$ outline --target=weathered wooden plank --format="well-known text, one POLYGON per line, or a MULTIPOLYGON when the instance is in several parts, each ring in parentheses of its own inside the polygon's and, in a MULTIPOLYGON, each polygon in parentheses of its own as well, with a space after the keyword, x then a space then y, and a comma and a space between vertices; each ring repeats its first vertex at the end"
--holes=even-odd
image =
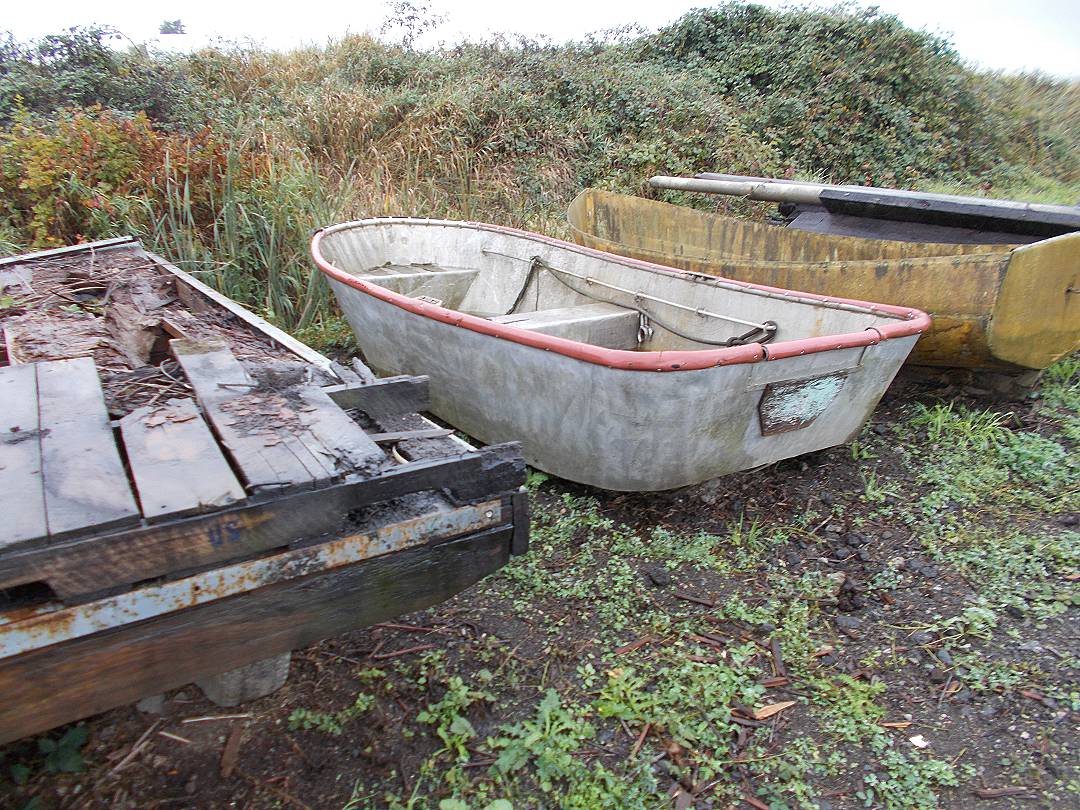
POLYGON ((429 393, 429 376, 397 376, 380 379, 367 384, 330 386, 323 389, 342 409, 358 409, 374 417, 418 412, 428 410, 430 404, 429 393))
POLYGON ((281 419, 281 409, 274 415, 265 407, 265 413, 249 413, 243 405, 242 398, 255 388, 255 383, 229 350, 220 344, 206 344, 194 341, 172 340, 170 345, 198 399, 240 472, 246 486, 254 492, 264 489, 285 489, 313 484, 322 473, 312 471, 312 459, 296 455, 296 442, 276 435, 273 424, 281 419))
POLYGON ((34 365, 0 367, 0 501, 0 515, 4 516, 0 524, 0 549, 10 544, 42 537, 48 532, 46 517, 42 474, 36 370, 34 365))
POLYGON ((271 488, 283 489, 322 485, 352 473, 374 474, 387 462, 385 456, 357 424, 350 419, 321 389, 313 386, 292 386, 279 390, 259 387, 226 347, 174 339, 171 346, 199 400, 250 489, 271 488))
POLYGON ((244 499, 245 493, 191 399, 171 399, 162 406, 140 408, 121 419, 120 425, 129 463, 135 482, 143 515, 151 520, 220 508, 244 499))
POLYGON ((36 364, 40 421, 40 436, 45 508, 50 540, 76 532, 105 529, 119 525, 137 522, 140 516, 114 438, 95 365, 92 359, 84 357, 36 364))
POLYGON ((323 460, 330 463, 331 477, 343 474, 373 475, 390 464, 386 455, 356 422, 351 419, 320 387, 306 386, 298 389, 297 393, 306 406, 299 409, 299 418, 308 431, 300 434, 313 454, 324 453, 330 455, 323 460), (315 441, 308 441, 309 434, 315 441))
POLYGON ((253 592, 242 598, 226 599, 157 619, 59 644, 0 661, 0 744, 33 734, 208 676, 227 671, 325 638, 431 606, 458 593, 507 563, 512 529, 499 528, 431 547, 420 547, 359 563, 327 575, 304 577, 253 592))
POLYGON ((320 490, 302 491, 270 500, 248 501, 227 510, 91 538, 77 538, 54 545, 27 544, 0 554, 0 588, 41 581, 48 583, 61 598, 72 598, 170 573, 174 574, 316 538, 344 529, 349 512, 408 494, 430 490, 441 490, 457 505, 486 500, 517 490, 524 482, 526 471, 519 444, 494 445, 469 454, 421 461, 391 469, 373 479, 353 481, 320 490))

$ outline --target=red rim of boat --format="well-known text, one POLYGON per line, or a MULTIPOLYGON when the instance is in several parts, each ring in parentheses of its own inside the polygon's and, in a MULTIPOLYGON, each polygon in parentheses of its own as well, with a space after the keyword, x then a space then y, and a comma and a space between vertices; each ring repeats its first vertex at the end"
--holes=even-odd
POLYGON ((418 224, 475 228, 495 233, 510 235, 632 267, 679 276, 688 274, 658 264, 619 256, 534 233, 508 227, 472 222, 393 217, 368 219, 344 223, 317 230, 311 241, 310 252, 318 268, 330 278, 414 314, 489 336, 548 351, 593 364, 624 370, 661 372, 698 370, 720 366, 779 359, 833 350, 874 345, 882 341, 922 333, 931 325, 931 317, 919 310, 788 290, 717 277, 719 281, 741 288, 781 294, 827 303, 855 306, 874 312, 896 316, 904 320, 857 332, 777 342, 764 347, 760 343, 714 349, 643 352, 605 348, 521 329, 418 300, 361 280, 336 267, 321 255, 320 244, 324 236, 356 228, 387 224, 418 224))

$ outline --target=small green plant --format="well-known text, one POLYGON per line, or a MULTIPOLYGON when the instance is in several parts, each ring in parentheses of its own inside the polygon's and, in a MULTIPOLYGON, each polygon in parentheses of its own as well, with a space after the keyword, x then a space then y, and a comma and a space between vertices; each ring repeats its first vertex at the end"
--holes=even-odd
POLYGON ((82 748, 86 741, 88 734, 88 729, 83 723, 69 728, 59 738, 43 737, 38 739, 38 749, 44 756, 44 769, 50 773, 79 773, 85 769, 85 763, 81 753, 82 748))
POLYGON ((289 725, 292 730, 314 730, 334 736, 340 735, 347 724, 369 711, 375 704, 374 696, 360 692, 352 705, 340 711, 329 713, 315 711, 305 708, 298 708, 289 715, 289 725))
POLYGON ((856 797, 862 800, 867 807, 880 807, 887 810, 932 810, 939 806, 937 789, 943 786, 955 786, 959 784, 960 773, 948 762, 917 754, 906 755, 894 749, 884 751, 880 760, 882 769, 867 774, 864 778, 864 789, 856 793, 856 797))
POLYGON ((1030 682, 1035 674, 1032 667, 988 658, 980 654, 959 652, 955 657, 958 672, 962 673, 963 684, 977 692, 1002 691, 1030 682))
POLYGON ((913 426, 925 428, 931 444, 940 444, 959 449, 971 448, 985 450, 994 447, 1003 439, 1005 416, 989 410, 975 411, 962 406, 955 406, 952 402, 928 407, 918 402, 911 422, 913 426))
POLYGON ((468 761, 469 753, 465 745, 476 736, 475 729, 464 714, 465 710, 478 701, 490 701, 495 699, 489 692, 469 688, 460 676, 455 675, 449 677, 446 682, 446 691, 440 700, 430 705, 418 715, 417 720, 435 726, 436 733, 443 743, 443 751, 450 755, 452 761, 463 762, 468 761))
POLYGON ((864 490, 864 497, 867 502, 873 504, 882 504, 887 502, 890 497, 897 497, 897 491, 880 480, 875 470, 871 470, 863 474, 864 490))

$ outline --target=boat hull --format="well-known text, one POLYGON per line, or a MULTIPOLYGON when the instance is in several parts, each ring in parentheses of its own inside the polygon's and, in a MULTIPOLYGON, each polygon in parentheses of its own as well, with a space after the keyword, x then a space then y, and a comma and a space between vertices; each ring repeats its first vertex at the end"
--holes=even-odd
MULTIPOLYGON (((446 236, 410 233, 406 221, 371 221, 329 228, 312 247, 354 332, 368 364, 386 374, 418 373, 430 376, 431 412, 483 442, 520 441, 528 464, 563 478, 610 490, 647 491, 670 489, 840 444, 857 435, 927 323, 923 313, 869 310, 858 316, 849 302, 819 302, 759 289, 749 296, 769 300, 771 306, 811 307, 817 319, 844 316, 857 332, 772 344, 767 351, 757 344, 691 355, 709 354, 709 365, 693 369, 694 362, 666 362, 679 352, 617 352, 592 360, 565 346, 525 345, 509 330, 497 333, 491 323, 377 288, 362 280, 367 269, 414 254, 419 267, 441 253, 448 264, 464 264, 452 246, 461 245, 467 228, 490 228, 481 235, 490 236, 488 253, 543 254, 550 262, 600 261, 630 270, 639 264, 534 235, 461 223, 419 223, 414 227, 445 228, 446 236), (636 358, 655 364, 658 356, 666 360, 655 368, 633 364, 636 358)), ((702 284, 650 265, 652 272, 683 284, 702 284)))
POLYGON ((911 353, 909 363, 927 365, 999 369, 1022 368, 1041 369, 1080 346, 1080 294, 1070 291, 1080 289, 1080 234, 1069 234, 1024 246, 929 244, 889 241, 792 231, 659 202, 586 189, 572 202, 567 215, 575 241, 585 246, 693 272, 827 295, 899 303, 929 312, 935 323, 911 353))
POLYGON ((370 366, 386 374, 419 373, 431 376, 431 409, 437 416, 484 442, 521 441, 526 461, 532 466, 566 479, 610 490, 648 491, 674 488, 846 442, 858 433, 916 340, 914 336, 826 354, 682 372, 652 373, 612 368, 497 339, 409 313, 340 282, 330 282, 370 366), (763 435, 758 408, 767 385, 843 373, 845 381, 823 412, 805 428, 763 435))

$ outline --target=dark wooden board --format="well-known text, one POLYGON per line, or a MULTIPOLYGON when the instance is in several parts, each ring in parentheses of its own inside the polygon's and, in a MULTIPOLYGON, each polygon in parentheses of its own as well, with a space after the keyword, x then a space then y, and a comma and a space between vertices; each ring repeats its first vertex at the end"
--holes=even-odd
POLYGON ((506 526, 434 546, 420 547, 358 563, 330 574, 310 576, 136 624, 0 660, 0 743, 8 742, 222 672, 313 643, 318 640, 431 606, 460 592, 507 562, 512 529, 506 526))
POLYGON ((1074 213, 1034 210, 1016 206, 1006 207, 970 202, 955 201, 912 193, 908 195, 878 193, 874 190, 838 189, 825 189, 820 194, 820 203, 832 213, 976 229, 1024 234, 1046 238, 1080 230, 1080 208, 1074 213))
POLYGON ((0 368, 0 513, 3 517, 0 527, 0 549, 8 545, 45 536, 47 529, 41 461, 36 369, 35 365, 14 365, 0 368))
POLYGON ((44 547, 32 544, 0 554, 0 589, 33 582, 45 582, 62 598, 81 597, 112 587, 243 558, 338 531, 351 511, 408 494, 430 490, 443 490, 456 505, 494 498, 514 491, 525 482, 525 467, 518 444, 494 445, 469 454, 422 461, 394 468, 373 479, 348 482, 320 490, 299 492, 254 503, 250 500, 227 510, 106 535, 80 538, 44 547))
POLYGON ((141 408, 120 419, 120 428, 144 517, 151 521, 225 507, 244 499, 245 494, 192 399, 171 399, 161 406, 141 408))
POLYGON ((298 388, 297 393, 307 407, 299 409, 299 418, 308 431, 300 435, 314 454, 322 453, 324 461, 328 461, 333 478, 341 477, 345 474, 375 475, 391 463, 384 452, 365 431, 340 408, 322 388, 311 386, 298 388))
POLYGON ((36 363, 44 496, 50 540, 77 533, 138 522, 140 516, 113 434, 95 364, 90 357, 36 363))
POLYGON ((511 553, 515 555, 523 555, 527 553, 530 534, 530 525, 531 513, 527 491, 518 491, 511 496, 511 504, 514 526, 514 532, 511 545, 511 553))
POLYGON ((429 407, 429 378, 425 376, 397 376, 380 379, 366 384, 329 386, 323 389, 342 409, 358 409, 374 417, 426 411, 429 407))

